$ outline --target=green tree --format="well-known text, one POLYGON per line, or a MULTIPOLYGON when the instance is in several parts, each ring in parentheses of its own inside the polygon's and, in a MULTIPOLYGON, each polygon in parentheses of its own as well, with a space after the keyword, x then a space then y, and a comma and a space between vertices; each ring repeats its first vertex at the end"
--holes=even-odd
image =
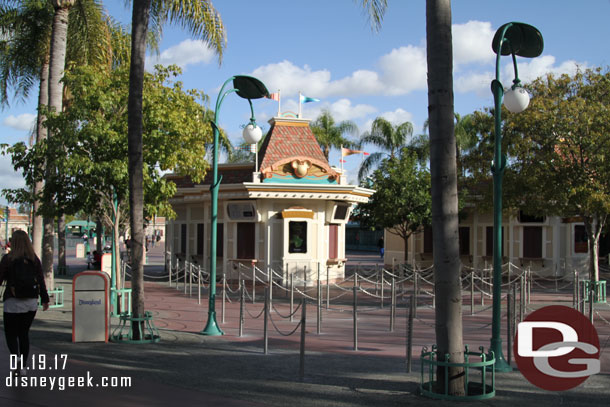
MULTIPOLYGON (((142 97, 143 89, 146 43, 151 10, 154 23, 161 28, 167 21, 180 24, 196 37, 206 41, 221 58, 226 41, 223 24, 219 15, 208 0, 199 1, 191 0, 134 0, 132 12, 132 36, 128 107, 128 156, 130 223, 132 243, 131 257, 132 273, 132 311, 135 316, 144 316, 143 261, 143 248, 144 244, 143 221, 144 199, 143 146, 142 142, 143 126, 142 97)), ((134 323, 134 339, 140 339, 141 329, 134 323)))
POLYGON ((417 155, 408 148, 404 148, 393 158, 384 159, 370 177, 371 183, 369 187, 376 191, 371 197, 368 203, 359 206, 359 212, 364 226, 379 226, 403 239, 405 260, 408 258, 408 239, 412 234, 422 230, 423 226, 431 224, 430 174, 426 168, 419 165, 417 155))
MULTIPOLYGON (((36 141, 47 138, 47 129, 43 126, 45 107, 49 105, 51 95, 55 104, 61 107, 62 91, 58 91, 64 63, 56 62, 53 69, 54 81, 49 81, 51 62, 51 43, 55 47, 54 58, 58 61, 67 53, 67 60, 79 63, 99 63, 107 60, 107 31, 103 21, 100 3, 92 0, 77 0, 78 7, 70 9, 71 1, 45 1, 27 0, 22 2, 8 1, 2 2, 0 10, 0 23, 4 35, 0 50, 3 57, 0 66, 0 89, 2 89, 2 103, 8 103, 6 90, 14 87, 16 97, 26 96, 34 84, 39 83, 39 111, 36 135, 36 141), (66 28, 70 32, 68 47, 66 51, 64 36, 66 28), (66 13, 69 8, 72 17, 68 26, 66 13)), ((51 280, 52 258, 52 215, 47 214, 47 247, 47 251, 41 254, 42 223, 39 200, 43 190, 42 181, 30 186, 33 190, 34 217, 32 230, 34 247, 37 253, 43 260, 48 279, 51 280)))
POLYGON ((363 161, 359 169, 358 178, 362 181, 376 164, 377 165, 384 157, 388 156, 393 159, 403 146, 405 146, 413 131, 413 125, 409 122, 405 122, 399 125, 395 125, 391 123, 383 117, 379 117, 374 120, 370 131, 363 133, 359 143, 361 149, 367 143, 383 150, 370 154, 363 161))
POLYGON ((509 115, 506 120, 504 134, 513 162, 510 168, 510 190, 515 204, 531 213, 538 213, 568 217, 580 217, 584 223, 589 245, 589 261, 590 279, 597 282, 599 278, 598 259, 599 237, 610 213, 610 124, 607 119, 610 112, 610 71, 598 69, 582 70, 573 76, 563 75, 558 77, 551 75, 538 79, 528 86, 533 97, 528 108, 522 113, 509 115))
MULTIPOLYGON (((455 157, 455 145, 454 118, 451 4, 451 0, 426 0, 426 32, 428 79, 428 103, 430 130, 430 162, 432 186, 432 213, 435 277, 435 295, 438 300, 435 312, 437 341, 439 360, 444 360, 444 355, 449 355, 452 362, 463 362, 464 356, 462 325, 460 268, 461 264, 459 256, 457 172, 455 157)), ((368 12, 374 28, 379 28, 387 4, 386 0, 361 0, 362 5, 368 12)), ((464 395, 464 377, 461 368, 448 368, 448 392, 453 395, 464 395)), ((437 373, 438 383, 444 383, 446 375, 444 368, 439 367, 437 373)))
MULTIPOLYGON (((28 150, 22 142, 10 149, 16 168, 26 169, 34 167, 34 163, 46 156, 62 155, 61 166, 57 171, 64 176, 53 178, 54 182, 61 182, 66 212, 76 213, 80 210, 100 218, 113 229, 115 242, 118 246, 119 227, 124 217, 128 194, 128 175, 126 126, 128 85, 128 71, 126 66, 108 73, 91 66, 84 66, 67 73, 64 80, 73 92, 73 106, 62 113, 48 117, 46 123, 57 135, 39 143, 28 150), (113 200, 116 196, 118 207, 115 212, 113 200)), ((200 102, 206 97, 201 92, 193 90, 186 91, 176 79, 180 72, 179 68, 157 66, 155 74, 146 74, 143 93, 144 113, 144 181, 145 213, 148 218, 158 215, 170 217, 175 216, 167 200, 175 193, 175 185, 161 176, 161 171, 171 170, 197 181, 201 180, 208 166, 205 160, 205 144, 212 140, 212 131, 208 122, 203 126, 200 118, 205 116, 207 109, 200 102)), ((47 184, 50 189, 59 188, 54 184, 47 184)), ((37 177, 43 177, 39 171, 37 177)))
POLYGON ((311 129, 317 140, 327 161, 328 161, 331 148, 340 149, 342 146, 347 148, 351 147, 355 144, 344 136, 346 134, 357 134, 358 129, 355 123, 349 120, 336 123, 330 112, 325 109, 311 125, 311 129))

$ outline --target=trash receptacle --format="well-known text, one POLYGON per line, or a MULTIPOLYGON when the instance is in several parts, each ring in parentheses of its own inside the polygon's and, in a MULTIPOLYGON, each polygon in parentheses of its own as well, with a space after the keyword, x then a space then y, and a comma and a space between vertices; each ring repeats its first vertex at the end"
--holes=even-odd
POLYGON ((109 304, 109 292, 110 286, 108 274, 98 271, 85 271, 75 275, 73 279, 73 319, 72 342, 108 342, 108 335, 110 318, 109 313, 110 309, 109 304))

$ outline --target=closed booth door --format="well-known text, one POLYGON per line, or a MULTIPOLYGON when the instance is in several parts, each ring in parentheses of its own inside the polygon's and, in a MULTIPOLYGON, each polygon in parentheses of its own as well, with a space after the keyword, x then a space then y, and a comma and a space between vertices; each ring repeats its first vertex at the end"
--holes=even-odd
POLYGON ((338 235, 339 225, 334 224, 330 224, 329 227, 329 257, 330 259, 334 259, 338 258, 338 235))
POLYGON ((255 259, 255 223, 249 222, 237 223, 237 259, 255 259))
POLYGON ((523 257, 528 258, 542 258, 542 227, 536 226, 525 226, 523 229, 523 257))

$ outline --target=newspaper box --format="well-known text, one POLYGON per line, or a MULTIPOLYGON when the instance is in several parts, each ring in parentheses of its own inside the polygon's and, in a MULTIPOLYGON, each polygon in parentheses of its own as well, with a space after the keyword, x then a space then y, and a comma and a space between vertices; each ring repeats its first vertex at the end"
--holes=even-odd
POLYGON ((109 278, 106 273, 98 271, 85 271, 75 275, 73 281, 73 319, 72 342, 108 342, 108 335, 110 318, 109 311, 109 293, 110 287, 109 278))

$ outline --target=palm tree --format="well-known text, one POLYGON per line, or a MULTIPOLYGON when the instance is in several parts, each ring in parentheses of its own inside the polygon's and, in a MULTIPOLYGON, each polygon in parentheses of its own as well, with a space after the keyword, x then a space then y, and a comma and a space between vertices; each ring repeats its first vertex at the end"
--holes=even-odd
MULTIPOLYGON (((132 38, 128 104, 128 155, 131 246, 132 286, 132 314, 141 318, 144 314, 143 261, 143 206, 143 175, 142 134, 143 130, 142 115, 142 99, 146 44, 149 21, 152 13, 152 22, 158 27, 162 27, 165 22, 177 23, 188 29, 193 35, 207 41, 221 59, 226 40, 224 29, 221 19, 209 0, 134 0, 132 14, 132 38)), ((140 339, 142 331, 139 324, 133 323, 134 339, 140 339)))
POLYGON ((387 155, 391 160, 399 153, 400 149, 406 145, 413 132, 413 125, 409 122, 405 122, 399 125, 395 125, 391 123, 383 117, 379 117, 374 120, 370 131, 364 133, 360 140, 360 146, 367 144, 373 145, 383 150, 369 155, 361 164, 358 175, 359 180, 363 180, 371 170, 375 166, 387 155))
MULTIPOLYGON (((64 97, 61 81, 66 59, 79 64, 88 63, 103 64, 108 62, 108 31, 102 17, 101 3, 96 0, 78 0, 78 7, 69 8, 76 0, 51 2, 44 0, 27 0, 22 2, 8 1, 0 2, 0 29, 4 34, 5 41, 0 48, 1 55, 0 70, 0 103, 8 104, 7 88, 15 88, 15 97, 25 99, 33 86, 38 82, 39 86, 39 112, 36 133, 36 143, 47 138, 47 130, 44 124, 44 106, 52 106, 55 111, 61 110, 64 97), (49 45, 53 36, 53 58, 49 45), (56 62, 51 72, 51 57, 56 62), (72 16, 68 27, 68 13, 72 16), (53 75, 53 81, 49 80, 49 75, 53 75)), ((52 239, 54 214, 47 214, 45 251, 41 252, 41 243, 43 224, 40 214, 41 204, 40 197, 43 190, 43 182, 39 181, 32 186, 34 195, 33 244, 37 254, 42 258, 47 276, 52 276, 52 260, 53 254, 52 239)), ((52 195, 47 193, 47 207, 56 207, 52 201, 52 195)), ((66 258, 60 255, 60 266, 62 260, 66 258)), ((54 172, 49 169, 47 176, 54 172)))
MULTIPOLYGON (((462 162, 464 155, 469 153, 478 145, 479 139, 473 113, 462 116, 458 113, 454 113, 455 121, 454 129, 456 141, 456 162, 460 173, 463 175, 466 168, 462 162)), ((424 134, 418 136, 417 146, 420 148, 424 148, 425 144, 429 155, 429 137, 427 133, 429 128, 429 120, 427 119, 423 124, 424 134)))
MULTIPOLYGON (((52 26, 53 11, 48 1, 44 0, 25 1, 19 6, 14 6, 14 2, 3 1, 0 6, 0 31, 4 34, 0 51, 0 102, 4 107, 9 105, 8 89, 15 89, 14 97, 20 101, 27 99, 30 90, 39 82, 39 93, 38 106, 48 104, 49 40, 52 26)), ((42 258, 42 217, 38 215, 40 204, 40 199, 34 198, 32 232, 33 246, 38 257, 42 258)), ((36 132, 36 141, 46 138, 46 130, 42 124, 42 115, 38 115, 36 132)), ((42 192, 43 183, 39 181, 32 186, 34 197, 42 192)))
MULTIPOLYGON (((426 0, 426 26, 427 48, 429 119, 430 129, 430 163, 432 186, 432 215, 435 275, 435 297, 439 300, 435 309, 436 335, 439 359, 443 361, 448 354, 452 363, 462 363, 464 358, 462 323, 462 312, 458 226, 458 206, 455 125, 454 119, 451 0, 426 0)), ((449 368, 448 372, 439 367, 438 372, 438 383, 444 383, 448 374, 449 393, 453 395, 464 395, 464 379, 461 368, 449 368)))
MULTIPOLYGON (((458 230, 458 200, 457 189, 456 148, 454 124, 453 76, 451 17, 451 0, 426 0, 426 23, 428 82, 428 94, 430 134, 430 165, 432 180, 432 212, 435 276, 435 295, 438 300, 435 311, 436 327, 436 337, 439 360, 444 360, 447 353, 454 364, 464 361, 463 336, 462 329, 460 269, 458 230)), ((387 4, 387 0, 361 0, 363 6, 368 10, 374 28, 378 28, 387 4)), ((449 393, 453 395, 464 395, 464 378, 460 368, 449 368, 448 375, 449 393)), ((443 384, 446 376, 444 368, 437 369, 437 383, 443 384)))
POLYGON ((358 129, 355 123, 349 120, 336 123, 330 112, 326 109, 324 109, 315 121, 312 123, 311 128, 318 142, 327 161, 328 161, 331 148, 351 147, 355 144, 344 137, 344 134, 356 134, 358 129))

